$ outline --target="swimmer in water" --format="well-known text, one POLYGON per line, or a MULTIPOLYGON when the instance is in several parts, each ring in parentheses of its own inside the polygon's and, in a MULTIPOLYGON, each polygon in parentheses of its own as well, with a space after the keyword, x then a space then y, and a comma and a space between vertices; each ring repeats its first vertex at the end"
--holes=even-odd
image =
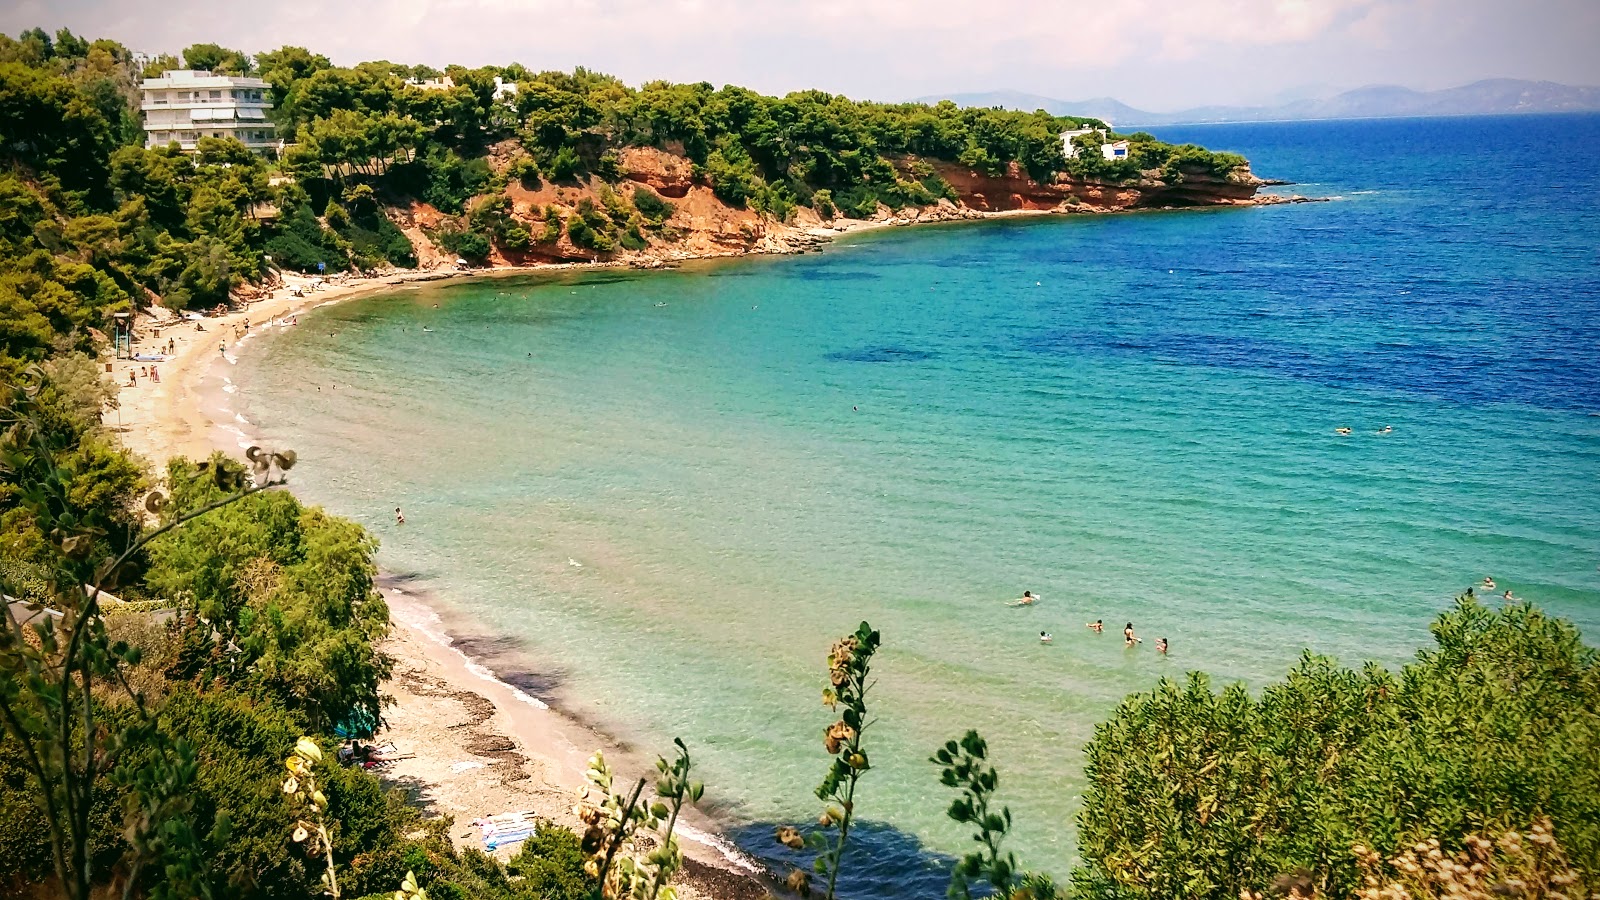
POLYGON ((1123 633, 1125 638, 1125 646, 1132 647, 1142 642, 1135 634, 1131 621, 1125 625, 1123 633))
POLYGON ((1511 590, 1507 589, 1503 594, 1502 599, 1506 601, 1515 601, 1517 598, 1514 597, 1511 590))
POLYGON ((1040 643, 1051 643, 1053 640, 1053 635, 1048 632, 1040 631, 1040 643))
POLYGON ((1492 591, 1496 589, 1495 581, 1490 576, 1486 576, 1483 580, 1482 587, 1487 590, 1492 591))
POLYGON ((1086 623, 1087 628, 1097 633, 1103 633, 1103 620, 1097 620, 1091 623, 1086 623))
POLYGON ((1023 606, 1035 604, 1037 598, 1032 595, 1030 591, 1024 591, 1022 597, 1012 603, 1011 606, 1023 606))
POLYGON ((1164 656, 1168 653, 1168 643, 1166 638, 1162 637, 1157 639, 1157 642, 1155 646, 1157 651, 1164 656))
POLYGON ((1392 433, 1393 429, 1392 426, 1386 425, 1381 429, 1375 432, 1380 435, 1386 435, 1392 433))
POLYGON ((1335 429, 1336 434, 1343 436, 1348 436, 1353 432, 1349 427, 1341 426, 1335 429))

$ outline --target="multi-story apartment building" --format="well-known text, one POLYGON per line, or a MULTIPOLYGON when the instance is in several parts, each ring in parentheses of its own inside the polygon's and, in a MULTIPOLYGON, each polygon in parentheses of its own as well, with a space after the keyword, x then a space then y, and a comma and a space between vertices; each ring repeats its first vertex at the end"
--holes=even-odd
POLYGON ((197 70, 169 70, 155 78, 145 79, 141 85, 146 147, 159 147, 176 141, 186 152, 195 150, 199 139, 206 137, 234 137, 252 150, 263 151, 276 146, 274 126, 266 117, 271 105, 266 82, 257 78, 225 76, 197 70))

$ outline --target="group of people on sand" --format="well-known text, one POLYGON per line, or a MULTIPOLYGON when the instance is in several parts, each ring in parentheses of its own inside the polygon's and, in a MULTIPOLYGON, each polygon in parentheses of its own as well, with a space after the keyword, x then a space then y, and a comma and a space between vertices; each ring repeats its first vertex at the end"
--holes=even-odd
POLYGON ((136 369, 130 368, 128 375, 127 387, 138 387, 138 377, 143 377, 152 382, 157 384, 161 383, 158 368, 153 366, 141 366, 136 369))
MULTIPOLYGON (((1335 433, 1340 436, 1348 436, 1354 433, 1350 427, 1344 426, 1340 426, 1334 429, 1335 433)), ((1385 435, 1392 433, 1393 429, 1391 425, 1386 425, 1381 428, 1373 432, 1374 434, 1385 435)))
MULTIPOLYGON (((1123 630, 1126 647, 1132 648, 1142 643, 1142 639, 1135 634, 1133 623, 1128 621, 1123 630)), ((1032 594, 1031 590, 1025 590, 1019 599, 1012 601, 1009 605, 1015 607, 1034 605, 1040 598, 1036 595, 1032 594)), ((1166 637, 1159 637, 1156 642, 1155 649, 1164 656, 1168 653, 1169 645, 1166 637)), ((1098 634, 1104 632, 1103 620, 1097 620, 1085 624, 1088 629, 1098 634)), ((1053 643, 1053 634, 1046 631, 1040 631, 1040 643, 1053 643)))
MULTIPOLYGON (((1490 594, 1497 590, 1497 586, 1492 576, 1486 575, 1482 581, 1478 585, 1470 586, 1465 590, 1468 597, 1475 597, 1475 588, 1480 587, 1490 594)), ((1515 601, 1520 598, 1515 597, 1510 589, 1506 589, 1502 594, 1500 599, 1507 601, 1515 601)))

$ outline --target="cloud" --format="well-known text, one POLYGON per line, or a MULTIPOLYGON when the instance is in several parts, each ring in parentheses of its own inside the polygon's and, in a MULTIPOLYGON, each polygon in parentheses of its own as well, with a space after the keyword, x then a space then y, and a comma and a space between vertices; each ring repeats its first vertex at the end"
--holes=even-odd
POLYGON ((1579 61, 1563 48, 1535 50, 1572 32, 1558 23, 1593 19, 1592 0, 1524 0, 1514 17, 1501 12, 1500 0, 1162 0, 641 0, 380 0, 343 5, 314 0, 265 0, 247 5, 203 0, 21 0, 0 10, 0 26, 11 33, 36 24, 117 38, 138 51, 174 51, 195 41, 213 41, 255 52, 288 43, 305 45, 347 64, 367 59, 476 65, 519 61, 537 69, 588 66, 637 82, 654 78, 740 84, 775 92, 814 87, 885 99, 938 91, 1016 87, 1059 95, 1117 94, 1131 101, 1226 102, 1243 93, 1277 90, 1304 82, 1394 80, 1416 70, 1438 78, 1477 78, 1492 61, 1502 73, 1544 78, 1597 64, 1579 61), (1518 59, 1454 51, 1453 45, 1529 47, 1518 59))

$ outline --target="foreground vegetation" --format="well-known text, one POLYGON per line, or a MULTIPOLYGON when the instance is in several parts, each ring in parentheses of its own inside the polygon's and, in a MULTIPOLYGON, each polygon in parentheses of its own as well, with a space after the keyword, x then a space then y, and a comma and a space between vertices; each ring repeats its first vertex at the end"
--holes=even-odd
MULTIPOLYGON (((281 162, 298 179, 272 187, 269 164, 227 141, 206 141, 196 156, 141 148, 128 94, 138 73, 119 44, 34 32, 0 42, 0 585, 8 599, 0 642, 0 894, 48 883, 75 900, 100 887, 131 897, 307 897, 506 898, 669 897, 683 860, 674 832, 681 813, 704 796, 682 743, 649 780, 623 778, 597 755, 580 809, 584 834, 546 827, 507 862, 450 846, 447 822, 425 820, 370 773, 327 762, 339 726, 381 719, 388 612, 373 586, 375 541, 361 529, 278 491, 297 461, 288 451, 173 463, 160 475, 120 449, 100 418, 116 401, 95 360, 109 315, 159 298, 173 307, 218 302, 273 261, 292 266, 321 255, 360 266, 411 252, 383 208, 400 196, 463 211, 467 235, 503 243, 521 241, 494 195, 496 178, 613 179, 619 146, 680 146, 720 196, 781 216, 787 203, 909 203, 943 189, 894 165, 901 153, 991 169, 1016 163, 1040 179, 1070 168, 1114 179, 1092 153, 1068 163, 1053 138, 1067 121, 1037 114, 860 104, 812 92, 775 100, 732 88, 655 84, 634 90, 598 74, 454 69, 455 89, 422 93, 401 78, 426 73, 382 63, 341 70, 295 47, 254 58, 207 44, 186 51, 190 65, 265 73, 298 149, 281 162), (487 148, 514 139, 519 161, 496 174, 487 148), (520 85, 512 106, 493 100, 493 75, 520 85)), ((1433 623, 1434 644, 1398 673, 1310 656, 1258 695, 1195 675, 1128 698, 1087 746, 1089 786, 1080 820, 1082 868, 1055 882, 1004 850, 1012 825, 989 743, 973 732, 933 749, 929 778, 956 792, 948 814, 974 831, 974 849, 954 866, 950 895, 1116 898, 1588 896, 1600 881, 1600 664, 1572 626, 1519 602, 1495 611, 1465 597, 1433 623)), ((790 873, 790 890, 833 897, 840 872, 874 863, 848 839, 871 810, 857 807, 855 785, 870 773, 868 696, 879 633, 864 622, 829 652, 819 824, 779 830, 778 840, 812 857, 815 871, 790 873)), ((671 215, 665 201, 643 190, 548 220, 593 244, 651 233, 671 215)), ((1228 172, 1233 160, 1136 140, 1136 169, 1228 172)))

